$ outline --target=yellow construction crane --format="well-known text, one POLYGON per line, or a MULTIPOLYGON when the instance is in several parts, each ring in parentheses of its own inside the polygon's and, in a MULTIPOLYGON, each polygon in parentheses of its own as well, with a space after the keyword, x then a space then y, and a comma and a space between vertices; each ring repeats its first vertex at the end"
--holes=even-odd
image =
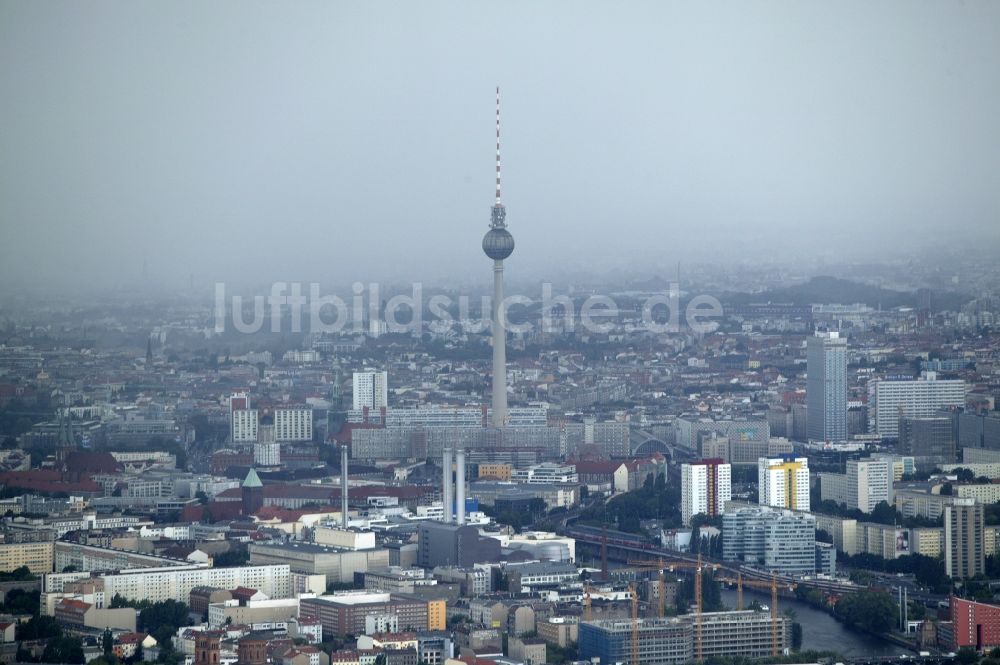
MULTIPOLYGON (((720 582, 737 585, 737 609, 743 609, 743 595, 742 590, 744 585, 754 588, 763 589, 769 589, 771 593, 771 600, 770 611, 772 623, 772 656, 779 656, 780 646, 779 635, 778 592, 779 587, 777 575, 772 573, 771 580, 744 580, 741 573, 735 578, 717 578, 720 582)), ((786 586, 790 589, 794 589, 797 585, 793 583, 784 583, 779 586, 786 586)))
POLYGON ((658 571, 658 595, 659 599, 658 610, 658 616, 662 619, 665 615, 665 604, 666 586, 665 575, 666 563, 661 557, 658 561, 637 561, 629 560, 629 565, 639 570, 650 571, 658 571))
POLYGON ((584 587, 583 606, 584 604, 584 621, 592 621, 592 596, 601 596, 607 598, 609 594, 599 591, 595 591, 594 587, 588 582, 584 587))
POLYGON ((629 560, 627 564, 649 568, 653 566, 658 566, 660 570, 661 618, 663 614, 663 609, 665 592, 664 571, 673 571, 677 569, 694 569, 694 589, 696 633, 696 652, 697 660, 703 660, 703 642, 702 619, 703 606, 702 587, 702 574, 705 569, 716 570, 720 568, 719 564, 709 563, 704 563, 700 554, 697 562, 666 562, 662 559, 655 561, 629 560))

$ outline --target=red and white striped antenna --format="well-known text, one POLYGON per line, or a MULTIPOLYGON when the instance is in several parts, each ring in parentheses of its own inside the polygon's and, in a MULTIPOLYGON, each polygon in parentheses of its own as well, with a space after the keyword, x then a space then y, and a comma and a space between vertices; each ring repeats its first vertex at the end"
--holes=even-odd
POLYGON ((496 112, 496 191, 496 205, 501 205, 501 174, 500 151, 500 90, 498 85, 496 91, 497 96, 496 105, 497 105, 496 112))

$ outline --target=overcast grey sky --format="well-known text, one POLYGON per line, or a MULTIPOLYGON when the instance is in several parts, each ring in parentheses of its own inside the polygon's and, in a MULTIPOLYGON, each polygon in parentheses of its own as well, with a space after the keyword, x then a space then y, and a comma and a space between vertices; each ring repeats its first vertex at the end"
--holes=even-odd
POLYGON ((139 278, 145 259, 150 276, 186 286, 190 273, 206 283, 222 280, 468 279, 471 274, 490 279, 489 262, 479 249, 492 202, 494 85, 503 88, 504 201, 517 246, 507 271, 542 275, 555 265, 642 266, 713 254, 763 258, 900 247, 958 233, 964 240, 997 242, 1000 225, 1000 2, 539 2, 81 2, 0 0, 0 277, 9 284, 29 280, 107 285, 139 278))

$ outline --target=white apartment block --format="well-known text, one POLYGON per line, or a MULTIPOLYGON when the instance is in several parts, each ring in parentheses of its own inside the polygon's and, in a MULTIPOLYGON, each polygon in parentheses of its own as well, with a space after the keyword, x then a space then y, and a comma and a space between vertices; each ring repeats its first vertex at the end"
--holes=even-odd
POLYGON ((869 383, 869 413, 871 429, 886 438, 898 438, 898 424, 900 416, 923 417, 935 416, 939 408, 961 406, 965 405, 966 385, 963 380, 937 380, 934 372, 925 372, 925 378, 917 380, 874 380, 869 383))
POLYGON ((511 480, 518 483, 577 483, 579 479, 575 466, 552 463, 542 463, 523 469, 516 469, 512 471, 511 480))
MULTIPOLYGON (((415 408, 387 408, 384 423, 387 427, 482 427, 491 422, 491 409, 484 410, 479 407, 423 406, 415 408)), ((510 407, 508 411, 508 424, 512 427, 545 426, 547 422, 547 409, 543 407, 510 407)), ((360 423, 364 421, 364 413, 362 409, 352 409, 348 414, 348 423, 360 423)), ((373 413, 369 410, 368 419, 378 421, 381 417, 380 412, 373 413)))
POLYGON ((776 458, 759 458, 758 463, 758 482, 759 504, 769 506, 804 511, 810 511, 810 489, 808 459, 804 457, 785 456, 776 458))
POLYGON ((240 409, 232 411, 232 440, 235 442, 253 442, 257 440, 259 423, 258 412, 256 409, 240 409))
POLYGON ((894 506, 893 487, 893 461, 889 458, 870 458, 859 460, 848 460, 847 465, 847 508, 852 509, 858 509, 865 513, 871 513, 878 503, 884 501, 890 505, 894 506))
POLYGON ((954 485, 956 496, 963 498, 974 498, 978 503, 985 504, 991 504, 1000 502, 1000 484, 971 484, 967 485, 954 485))
POLYGON ((274 441, 311 441, 313 437, 313 422, 311 409, 275 409, 274 414, 274 441))
POLYGON ((681 468, 681 509, 683 524, 690 527, 692 517, 699 514, 714 516, 723 514, 726 502, 731 501, 731 465, 720 460, 713 460, 690 464, 683 464, 681 468))
POLYGON ((830 500, 840 504, 848 504, 848 484, 846 474, 832 473, 818 473, 818 479, 820 486, 820 497, 822 501, 830 500))
POLYGON ((360 410, 367 408, 371 411, 376 411, 387 406, 388 387, 387 372, 366 370, 367 371, 353 373, 353 409, 360 410))
MULTIPOLYGON (((271 598, 288 598, 291 594, 291 573, 288 564, 214 568, 187 566, 125 570, 96 577, 103 586, 104 597, 108 602, 116 593, 130 600, 157 602, 168 600, 188 602, 191 590, 198 586, 209 586, 227 589, 234 589, 241 586, 259 590, 271 598)), ((43 576, 43 593, 61 593, 66 583, 92 577, 90 572, 56 573, 43 576)))

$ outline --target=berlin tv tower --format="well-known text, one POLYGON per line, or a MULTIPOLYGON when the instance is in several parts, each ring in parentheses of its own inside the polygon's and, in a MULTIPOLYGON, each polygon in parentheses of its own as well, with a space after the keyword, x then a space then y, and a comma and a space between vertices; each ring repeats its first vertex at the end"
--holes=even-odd
POLYGON ((504 298, 503 275, 503 261, 512 254, 514 247, 514 240, 505 223, 506 211, 501 201, 500 176, 500 94, 497 86, 496 139, 496 199, 491 211, 490 229, 483 238, 482 246, 486 255, 494 261, 494 290, 491 319, 493 352, 492 379, 492 426, 497 427, 504 427, 507 421, 507 410, 505 334, 506 318, 501 304, 504 298))

